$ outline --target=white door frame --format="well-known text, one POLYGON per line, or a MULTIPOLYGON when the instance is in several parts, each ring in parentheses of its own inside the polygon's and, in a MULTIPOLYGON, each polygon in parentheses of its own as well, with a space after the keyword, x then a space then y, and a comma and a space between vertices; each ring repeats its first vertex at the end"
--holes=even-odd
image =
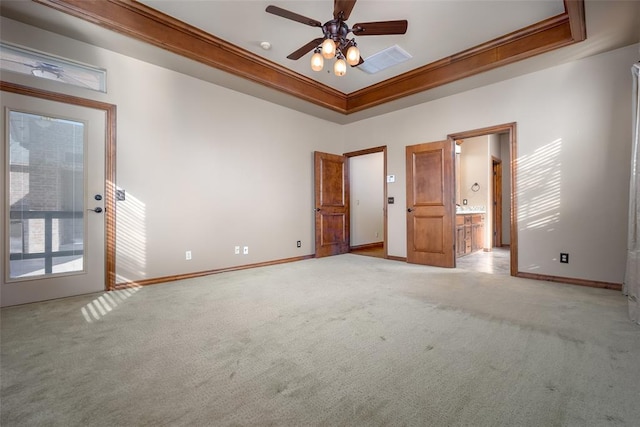
POLYGON ((116 223, 116 201, 115 197, 116 181, 116 109, 115 105, 84 98, 28 87, 0 80, 0 91, 12 93, 52 101, 70 104, 76 106, 99 110, 105 112, 105 156, 104 209, 105 237, 104 242, 105 246, 104 251, 105 255, 104 266, 105 275, 104 280, 104 290, 111 290, 115 288, 115 271, 116 235, 115 231, 116 223))

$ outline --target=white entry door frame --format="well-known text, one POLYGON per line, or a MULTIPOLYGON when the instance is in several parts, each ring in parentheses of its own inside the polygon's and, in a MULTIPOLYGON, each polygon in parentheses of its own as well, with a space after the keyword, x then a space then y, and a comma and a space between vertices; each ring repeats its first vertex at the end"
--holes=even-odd
MULTIPOLYGON (((3 242, 0 252, 2 269, 0 288, 0 305, 7 306, 108 290, 115 286, 115 129, 116 109, 113 105, 82 98, 30 88, 0 81, 2 96, 2 133, 4 145, 1 153, 3 198, 0 213, 0 234, 3 242), (73 148, 65 146, 56 154, 48 155, 62 160, 58 170, 48 171, 37 179, 37 154, 42 158, 43 151, 32 144, 38 127, 45 129, 69 129, 73 134, 73 148), (61 201, 50 201, 48 192, 60 193, 61 201), (37 208, 30 210, 27 201, 37 208), (11 157, 16 164, 10 166, 11 157)), ((46 157, 40 167, 51 168, 46 157)), ((44 141, 53 147, 54 136, 50 140, 45 136, 44 141)))

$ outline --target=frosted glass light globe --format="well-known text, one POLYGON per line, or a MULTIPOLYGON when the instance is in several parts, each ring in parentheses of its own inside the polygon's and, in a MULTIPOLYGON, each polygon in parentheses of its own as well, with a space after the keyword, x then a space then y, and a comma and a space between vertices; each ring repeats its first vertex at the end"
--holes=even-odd
POLYGON ((336 52, 336 47, 335 43, 332 39, 328 38, 322 42, 322 56, 326 59, 330 59, 334 57, 336 52))
POLYGON ((334 68, 334 72, 336 76, 343 76, 346 72, 346 63, 344 59, 338 59, 335 63, 334 68))
POLYGON ((320 53, 316 52, 312 55, 311 60, 311 67, 313 71, 320 71, 323 69, 323 65, 324 61, 323 57, 320 53))
POLYGON ((352 66, 354 66, 358 64, 360 60, 360 54, 358 49, 356 46, 352 46, 347 50, 346 59, 347 63, 352 66))

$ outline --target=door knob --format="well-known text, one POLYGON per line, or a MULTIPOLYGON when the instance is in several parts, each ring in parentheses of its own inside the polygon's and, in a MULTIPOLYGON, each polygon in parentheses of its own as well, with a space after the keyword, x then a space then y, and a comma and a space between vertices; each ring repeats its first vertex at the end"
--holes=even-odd
POLYGON ((408 212, 410 213, 414 210, 412 208, 408 208, 407 211, 408 212))
POLYGON ((320 212, 321 210, 321 208, 316 208, 315 210, 316 212, 320 212))
POLYGON ((92 211, 96 213, 102 213, 103 209, 101 207, 97 207, 93 209, 87 209, 88 211, 92 211))

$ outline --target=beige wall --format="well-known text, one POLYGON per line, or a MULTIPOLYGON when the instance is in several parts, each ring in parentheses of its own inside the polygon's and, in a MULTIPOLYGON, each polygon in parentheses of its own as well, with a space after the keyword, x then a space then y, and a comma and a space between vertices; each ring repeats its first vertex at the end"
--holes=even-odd
MULTIPOLYGON (((118 273, 126 279, 145 277, 158 277, 294 257, 313 253, 313 150, 341 152, 341 142, 328 143, 323 136, 326 128, 334 125, 315 118, 148 64, 136 63, 122 87, 114 92, 123 96, 117 101, 119 110, 118 184, 129 192, 130 199, 118 205, 118 273), (143 249, 134 246, 128 252, 132 238, 125 227, 126 221, 146 227, 141 236, 143 249), (249 255, 234 255, 234 246, 249 246, 249 255), (185 261, 185 250, 192 250, 193 260, 185 261), (123 94, 137 92, 142 96, 127 97, 123 94), (296 240, 302 240, 302 248, 296 248, 296 240), (144 260, 136 259, 142 253, 147 254, 144 260), (130 262, 134 268, 125 268, 130 262)), ((131 59, 120 57, 124 64, 131 59)), ((125 81, 125 76, 114 77, 125 81)))
POLYGON ((624 279, 630 147, 631 143, 631 88, 630 67, 638 58, 638 44, 534 73, 345 126, 348 151, 387 144, 388 148, 388 174, 396 174, 396 182, 388 185, 388 195, 396 198, 396 204, 388 206, 389 255, 406 256, 405 146, 444 139, 449 134, 517 121, 518 164, 519 178, 517 183, 519 270, 525 272, 619 283, 624 279), (558 263, 559 252, 569 252, 571 262, 567 265, 558 263))
POLYGON ((3 79, 117 104, 118 110, 118 185, 127 190, 127 200, 118 204, 117 272, 120 280, 138 280, 313 254, 313 219, 312 154, 314 150, 339 153, 383 145, 388 145, 388 174, 396 175, 396 182, 388 184, 388 196, 395 197, 396 204, 388 206, 389 255, 406 256, 405 146, 444 139, 448 134, 511 122, 518 122, 518 197, 519 271, 621 283, 623 279, 631 129, 630 100, 630 65, 637 60, 638 45, 632 46, 344 126, 334 124, 121 55, 42 31, 2 18, 2 39, 108 69, 108 95, 69 87, 25 76, 3 75, 3 79), (563 266, 556 261, 560 251, 571 253, 571 263, 563 266), (250 246, 249 255, 233 255, 235 245, 250 246), (194 260, 184 261, 184 251, 192 250, 194 260), (328 133, 338 137, 328 140, 322 137, 328 133), (302 249, 296 249, 296 240, 302 240, 302 249))
POLYGON ((2 79, 117 104, 117 185, 127 191, 126 201, 117 204, 117 281, 149 279, 314 254, 313 173, 313 150, 343 153, 338 125, 131 58, 33 28, 3 18, 1 39, 108 69, 108 93, 104 94, 25 76, 3 73, 2 79), (249 255, 234 255, 234 246, 249 246, 249 255), (192 251, 192 260, 185 261, 186 250, 192 251), (339 136, 331 139, 324 138, 327 133, 339 136), (302 240, 302 248, 296 248, 296 240, 302 240))
POLYGON ((468 208, 475 207, 484 209, 488 208, 487 203, 490 189, 487 185, 489 175, 488 164, 489 154, 488 135, 471 138, 467 138, 461 145, 460 164, 460 194, 461 200, 467 199, 467 206, 462 205, 462 208, 468 208), (475 183, 478 183, 478 191, 473 191, 472 188, 475 183))

